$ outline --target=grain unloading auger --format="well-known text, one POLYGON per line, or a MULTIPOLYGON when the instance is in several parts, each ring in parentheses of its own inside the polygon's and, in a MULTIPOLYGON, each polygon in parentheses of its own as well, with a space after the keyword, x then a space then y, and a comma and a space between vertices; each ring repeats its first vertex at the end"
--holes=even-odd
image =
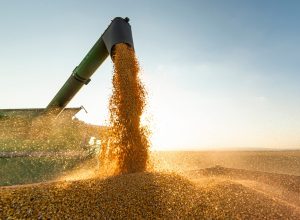
MULTIPOLYGON (((97 69, 109 55, 113 58, 115 44, 125 43, 131 47, 134 48, 130 23, 128 18, 115 17, 111 22, 111 23, 104 32, 77 67, 73 71, 71 75, 51 101, 46 108, 35 108, 13 109, 0 109, 0 139, 12 139, 16 137, 23 138, 30 136, 30 131, 34 126, 35 122, 48 116, 53 119, 58 118, 61 120, 56 120, 58 124, 61 123, 66 124, 71 123, 73 116, 81 110, 81 107, 75 108, 66 108, 67 105, 76 94, 82 87, 90 82, 90 78, 97 69)), ((88 125, 89 129, 95 130, 99 129, 99 126, 88 125)), ((100 132, 92 132, 96 134, 100 132)))
POLYGON ((129 18, 124 18, 116 17, 111 23, 81 62, 73 71, 71 75, 46 108, 45 113, 49 113, 51 114, 58 115, 64 110, 66 106, 80 89, 83 85, 87 85, 90 81, 90 78, 97 69, 104 61, 109 55, 113 58, 114 48, 115 45, 121 43, 125 43, 134 49, 131 27, 129 23, 129 18))
POLYGON ((111 22, 111 23, 104 32, 77 67, 73 71, 71 75, 46 108, 36 108, 14 109, 0 109, 0 120, 15 117, 20 117, 29 119, 32 119, 42 115, 48 115, 57 116, 61 114, 65 115, 71 119, 81 108, 65 108, 71 100, 82 87, 90 82, 90 78, 97 69, 109 55, 112 57, 114 52, 114 45, 121 43, 125 43, 134 49, 131 27, 129 23, 129 18, 116 17, 111 22))

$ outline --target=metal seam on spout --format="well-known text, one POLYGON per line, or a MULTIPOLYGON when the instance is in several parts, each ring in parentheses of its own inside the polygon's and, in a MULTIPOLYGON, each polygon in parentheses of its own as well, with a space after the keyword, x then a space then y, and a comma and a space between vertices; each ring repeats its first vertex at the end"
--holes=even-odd
POLYGON ((75 73, 72 74, 72 75, 74 78, 75 79, 80 82, 86 85, 92 80, 90 79, 85 79, 81 77, 75 72, 75 73))

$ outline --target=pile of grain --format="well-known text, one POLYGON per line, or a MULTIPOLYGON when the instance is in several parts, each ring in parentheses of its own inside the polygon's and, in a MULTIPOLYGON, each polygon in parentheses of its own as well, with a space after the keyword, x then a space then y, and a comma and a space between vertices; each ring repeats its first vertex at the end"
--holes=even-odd
POLYGON ((229 181, 224 181, 208 178, 203 182, 197 184, 175 174, 169 173, 142 173, 127 174, 104 179, 93 179, 70 182, 65 182, 43 183, 39 184, 15 187, 4 187, 0 188, 0 219, 5 219, 9 217, 20 219, 89 219, 201 219, 298 219, 298 213, 289 206, 279 201, 239 184, 229 181))
MULTIPOLYGON (((110 165, 115 162, 114 173, 117 174, 131 173, 136 172, 145 171, 147 165, 149 144, 148 137, 148 129, 142 126, 140 122, 143 111, 146 103, 144 87, 139 78, 139 65, 132 48, 125 44, 117 44, 115 47, 113 59, 114 63, 113 90, 109 105, 110 116, 109 125, 109 130, 107 131, 106 138, 103 138, 101 143, 102 149, 99 159, 103 165, 110 165)), ((102 167, 103 170, 105 166, 102 167)))

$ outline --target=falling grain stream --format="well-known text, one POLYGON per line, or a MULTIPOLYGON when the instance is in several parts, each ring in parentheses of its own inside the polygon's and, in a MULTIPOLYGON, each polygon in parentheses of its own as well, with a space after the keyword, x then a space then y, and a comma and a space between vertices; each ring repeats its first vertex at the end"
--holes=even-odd
POLYGON ((114 63, 113 88, 112 95, 109 102, 109 109, 110 113, 108 133, 102 142, 102 150, 99 159, 103 166, 115 163, 114 170, 114 174, 121 174, 145 171, 147 166, 149 145, 148 134, 149 133, 147 128, 141 125, 141 118, 146 102, 146 93, 143 85, 139 77, 139 65, 133 49, 125 44, 117 44, 115 47, 115 53, 113 57, 114 63))

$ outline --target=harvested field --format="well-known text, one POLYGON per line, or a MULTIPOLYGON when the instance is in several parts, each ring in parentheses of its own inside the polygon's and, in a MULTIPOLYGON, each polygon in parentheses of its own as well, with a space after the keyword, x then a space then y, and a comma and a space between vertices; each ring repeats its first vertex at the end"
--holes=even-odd
POLYGON ((300 150, 272 151, 244 151, 240 150, 238 151, 169 151, 153 152, 152 155, 158 165, 164 168, 174 170, 178 172, 183 172, 213 167, 217 165, 230 168, 250 170, 274 173, 286 174, 300 176, 300 150))

